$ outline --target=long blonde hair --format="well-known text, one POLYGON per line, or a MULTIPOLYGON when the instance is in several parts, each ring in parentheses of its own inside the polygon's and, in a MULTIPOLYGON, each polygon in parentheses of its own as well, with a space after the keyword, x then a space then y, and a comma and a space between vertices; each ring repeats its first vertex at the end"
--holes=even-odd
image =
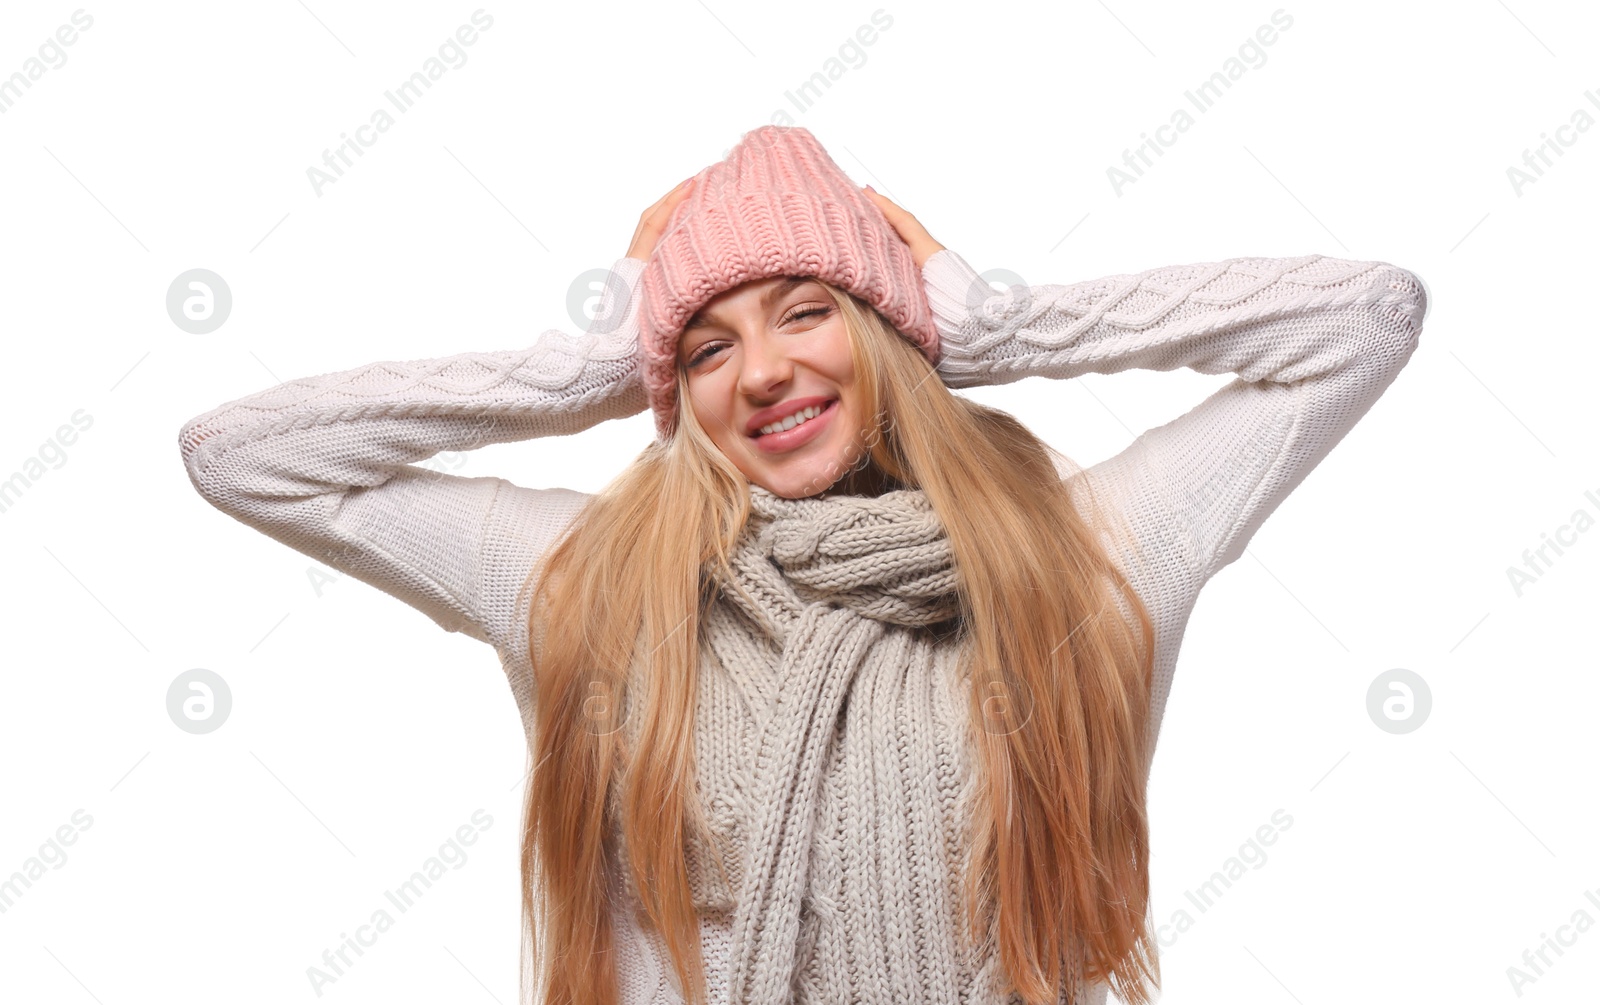
MULTIPOLYGON (((1110 524, 1081 515, 1046 446, 1010 415, 951 393, 923 355, 871 306, 825 283, 842 313, 867 415, 879 417, 860 442, 863 463, 832 488, 903 485, 923 489, 946 529, 958 571, 963 657, 972 669, 972 729, 981 783, 966 899, 972 932, 994 931, 993 946, 1013 987, 1030 1003, 1055 1002, 1063 981, 1106 979, 1128 1005, 1146 1005, 1160 974, 1148 924, 1147 743, 1154 639, 1148 611, 1096 535, 1110 524)), ((618 811, 634 889, 691 1002, 705 1002, 705 975, 684 850, 691 834, 707 834, 695 794, 693 729, 702 621, 716 597, 713 574, 726 564, 749 515, 748 482, 696 423, 680 366, 678 430, 667 443, 653 442, 589 503, 530 573, 529 631, 535 714, 522 845, 524 991, 534 970, 538 1002, 615 1004, 618 1000, 610 894, 617 861, 609 814, 618 811), (641 718, 631 751, 613 725, 632 667, 643 665, 644 694, 626 696, 641 718)))

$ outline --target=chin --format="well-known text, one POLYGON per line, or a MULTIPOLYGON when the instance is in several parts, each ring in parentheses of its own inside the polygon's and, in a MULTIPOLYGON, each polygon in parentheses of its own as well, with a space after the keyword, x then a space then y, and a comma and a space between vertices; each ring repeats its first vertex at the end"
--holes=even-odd
POLYGON ((820 493, 828 489, 847 473, 845 458, 841 457, 827 462, 800 462, 792 466, 758 472, 756 476, 749 479, 783 498, 802 498, 820 493))

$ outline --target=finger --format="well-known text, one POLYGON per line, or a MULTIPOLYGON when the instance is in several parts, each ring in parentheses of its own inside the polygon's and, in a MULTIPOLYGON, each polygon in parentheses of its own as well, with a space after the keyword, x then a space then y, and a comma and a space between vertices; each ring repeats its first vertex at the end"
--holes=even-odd
POLYGON ((659 243, 673 212, 692 190, 695 177, 691 177, 663 196, 643 212, 630 245, 630 249, 637 249, 640 254, 649 254, 659 243))
POLYGON ((909 241, 913 236, 927 233, 915 216, 897 205, 886 197, 874 191, 869 191, 892 226, 903 238, 909 241))
POLYGON ((887 214, 903 214, 906 212, 886 196, 867 186, 862 190, 887 214))
POLYGON ((692 187, 695 177, 691 176, 667 192, 646 210, 644 215, 648 215, 653 211, 670 202, 674 202, 683 198, 692 187))
POLYGON ((676 207, 677 201, 656 207, 646 219, 640 222, 640 232, 650 241, 652 249, 665 230, 673 211, 676 207))
POLYGON ((647 207, 641 212, 640 217, 641 223, 656 215, 667 202, 672 197, 673 193, 668 193, 647 207))
POLYGON ((874 196, 890 223, 901 236, 909 242, 916 237, 930 236, 914 215, 899 207, 886 197, 870 190, 867 194, 874 196))
POLYGON ((668 194, 647 210, 641 221, 641 226, 656 234, 664 230, 673 212, 686 197, 693 185, 685 183, 668 194))
POLYGON ((657 225, 664 229, 666 225, 679 206, 687 200, 696 188, 697 179, 690 178, 679 188, 670 193, 666 200, 657 211, 657 225))
POLYGON ((650 217, 673 193, 668 193, 657 200, 641 212, 641 219, 650 217))

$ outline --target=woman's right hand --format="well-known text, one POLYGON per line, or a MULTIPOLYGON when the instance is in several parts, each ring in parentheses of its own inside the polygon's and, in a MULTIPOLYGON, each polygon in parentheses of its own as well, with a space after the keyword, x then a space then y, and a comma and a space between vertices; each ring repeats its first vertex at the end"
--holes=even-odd
POLYGON ((891 225, 910 249, 914 263, 919 270, 932 255, 946 248, 933 238, 915 216, 904 210, 887 197, 877 192, 868 185, 862 190, 881 210, 891 225))
POLYGON ((643 211, 626 257, 643 261, 647 261, 658 243, 675 208, 692 190, 696 176, 691 176, 652 205, 643 211))

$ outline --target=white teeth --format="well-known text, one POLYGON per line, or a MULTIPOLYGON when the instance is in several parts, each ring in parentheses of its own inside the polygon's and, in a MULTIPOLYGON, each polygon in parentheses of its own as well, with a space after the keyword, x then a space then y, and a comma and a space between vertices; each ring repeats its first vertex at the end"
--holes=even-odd
POLYGON ((791 415, 780 421, 761 426, 759 432, 764 435, 793 428, 819 415, 825 406, 811 406, 791 415))

